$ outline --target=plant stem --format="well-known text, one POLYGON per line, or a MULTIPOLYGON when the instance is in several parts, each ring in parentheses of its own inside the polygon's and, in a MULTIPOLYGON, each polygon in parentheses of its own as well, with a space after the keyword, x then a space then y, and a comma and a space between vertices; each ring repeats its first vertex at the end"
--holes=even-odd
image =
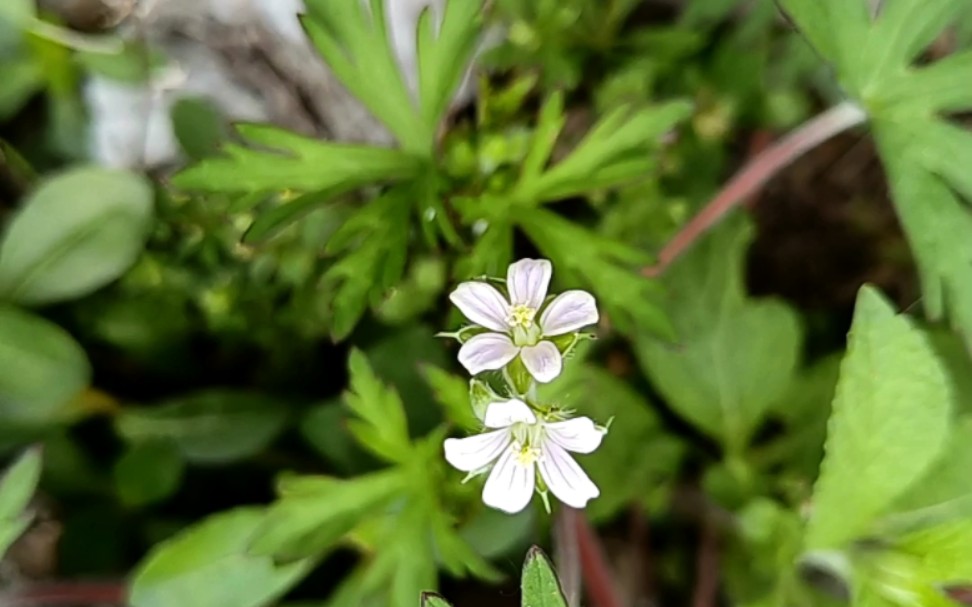
POLYGON ((624 607, 624 603, 612 574, 604 551, 593 529, 582 512, 568 507, 564 507, 564 515, 572 524, 576 537, 582 574, 589 603, 593 607, 624 607))
POLYGON ((8 596, 0 595, 0 605, 7 607, 38 607, 62 605, 101 605, 105 604, 122 605, 126 602, 126 591, 123 584, 110 582, 101 583, 93 582, 54 582, 13 590, 8 596))
POLYGON ((754 194, 781 170, 823 142, 840 133, 865 122, 868 117, 863 109, 853 102, 845 101, 813 118, 751 159, 717 194, 711 201, 661 249, 656 265, 642 269, 645 276, 653 277, 661 274, 700 237, 737 205, 754 194))

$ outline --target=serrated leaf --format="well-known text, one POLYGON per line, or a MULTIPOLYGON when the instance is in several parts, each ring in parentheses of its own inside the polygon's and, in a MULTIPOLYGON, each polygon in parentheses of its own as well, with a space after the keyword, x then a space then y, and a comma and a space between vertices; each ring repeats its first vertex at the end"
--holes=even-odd
POLYGON ((287 421, 288 413, 281 402, 259 394, 214 389, 170 400, 150 408, 127 408, 115 420, 117 432, 127 440, 136 443, 151 441, 171 441, 187 460, 203 463, 222 463, 248 457, 260 451, 279 434, 287 421))
POLYGON ((426 381, 432 389, 436 400, 443 408, 448 419, 458 425, 461 429, 472 432, 482 429, 482 423, 474 411, 470 397, 470 386, 469 381, 451 374, 439 368, 431 366, 426 366, 421 370, 426 381))
POLYGON ((279 488, 280 498, 269 508, 266 518, 255 534, 249 548, 254 554, 272 555, 279 559, 287 560, 320 555, 367 517, 372 516, 403 490, 407 479, 397 468, 344 480, 322 477, 298 477, 281 480, 279 488))
POLYGON ((350 390, 344 394, 344 402, 359 419, 349 422, 349 427, 361 445, 387 461, 396 462, 407 461, 410 450, 410 442, 407 422, 403 406, 397 392, 385 386, 374 373, 366 357, 360 350, 354 349, 349 356, 350 390))
POLYGON ((0 558, 28 526, 32 517, 25 511, 33 495, 40 478, 42 461, 41 449, 31 448, 20 455, 4 472, 0 480, 0 558))
POLYGON ((309 571, 313 563, 309 559, 277 566, 271 557, 250 554, 247 549, 265 517, 264 511, 256 508, 238 508, 211 517, 183 531, 176 536, 157 545, 138 567, 130 585, 129 603, 134 607, 212 607, 216 605, 232 605, 236 607, 258 607, 268 604, 287 590, 309 571))
POLYGON ((559 582, 548 559, 538 547, 533 546, 528 553, 523 569, 521 584, 522 594, 522 607, 568 607, 565 599, 559 582))
POLYGON ((420 165, 416 159, 398 150, 313 139, 270 126, 240 123, 236 128, 243 140, 255 148, 232 143, 224 146, 222 155, 207 158, 184 170, 172 179, 173 184, 184 189, 212 192, 277 191, 292 190, 307 192, 328 190, 335 196, 362 186, 408 179, 416 174, 420 165))
POLYGON ((944 450, 953 396, 948 378, 927 338, 906 317, 897 315, 888 303, 872 287, 863 287, 858 297, 846 355, 841 368, 826 445, 826 455, 814 490, 813 511, 807 529, 806 544, 810 549, 839 547, 868 533, 876 518, 888 511, 895 501, 921 478, 944 450))
POLYGON ((51 423, 64 419, 69 413, 71 402, 89 385, 91 370, 86 354, 80 346, 66 331, 42 318, 16 308, 0 305, 0 415, 9 422, 51 423))
POLYGON ((863 53, 862 62, 869 73, 870 80, 877 83, 887 78, 931 44, 949 22, 953 20, 966 0, 888 0, 882 3, 883 8, 870 31, 863 53))
POLYGON ((742 266, 746 248, 752 237, 752 226, 738 221, 727 223, 693 249, 667 272, 664 282, 669 289, 668 312, 678 333, 674 343, 647 336, 638 338, 636 351, 645 371, 673 409, 708 434, 720 441, 729 452, 740 453, 773 404, 781 397, 796 372, 803 333, 796 314, 780 301, 746 299, 742 284, 742 266))
POLYGON ((152 221, 153 194, 149 182, 134 173, 98 168, 79 168, 50 178, 31 194, 9 224, 0 246, 0 299, 28 305, 48 304, 86 295, 119 277, 135 260, 143 248, 152 221))
POLYGON ((865 0, 779 0, 779 4, 808 37, 813 45, 825 58, 837 64, 848 85, 855 90, 859 90, 865 77, 862 47, 862 41, 867 40, 870 25, 869 6, 865 0))

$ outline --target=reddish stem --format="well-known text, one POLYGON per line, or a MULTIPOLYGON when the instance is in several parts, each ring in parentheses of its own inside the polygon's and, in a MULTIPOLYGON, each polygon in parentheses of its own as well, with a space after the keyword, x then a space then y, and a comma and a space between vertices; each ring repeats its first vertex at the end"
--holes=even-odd
POLYGON ((692 607, 715 607, 717 600, 719 576, 719 552, 718 539, 714 525, 707 521, 703 525, 701 539, 696 558, 696 578, 692 601, 692 607))
POLYGON ((592 607, 624 607, 624 603, 614 580, 603 549, 593 529, 582 512, 572 509, 564 516, 569 516, 575 530, 580 558, 582 575, 585 583, 586 594, 592 607))
POLYGON ((123 584, 110 582, 56 582, 49 584, 40 584, 19 589, 12 591, 9 596, 0 596, 0 604, 4 607, 32 607, 66 605, 94 605, 107 604, 122 605, 126 603, 126 589, 123 584))
POLYGON ((660 252, 656 265, 643 269, 643 274, 651 277, 660 275, 669 265, 689 248, 693 243, 739 203, 754 195, 768 180, 805 153, 837 134, 864 122, 867 116, 861 108, 852 102, 844 102, 817 116, 769 147, 746 164, 701 211, 670 240, 660 252))

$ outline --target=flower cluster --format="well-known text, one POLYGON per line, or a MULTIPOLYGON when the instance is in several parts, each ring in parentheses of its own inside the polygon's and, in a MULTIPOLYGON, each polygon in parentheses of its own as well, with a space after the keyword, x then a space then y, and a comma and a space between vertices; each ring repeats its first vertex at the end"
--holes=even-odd
MULTIPOLYGON (((598 489, 569 453, 591 453, 599 446, 606 431, 587 417, 570 417, 569 413, 547 403, 538 402, 537 385, 553 382, 563 371, 564 358, 577 343, 580 330, 599 321, 595 298, 585 291, 571 290, 549 299, 547 294, 552 274, 550 261, 526 259, 511 264, 506 275, 506 295, 486 281, 463 282, 451 293, 450 299, 473 324, 452 335, 462 342, 458 360, 473 376, 493 370, 502 379, 501 396, 488 387, 489 401, 480 411, 485 432, 464 439, 445 439, 445 459, 456 468, 473 476, 488 473, 481 498, 489 506, 513 514, 527 507, 534 493, 538 491, 547 505, 547 490, 567 505, 580 509, 599 494, 598 489)), ((483 384, 474 378, 473 387, 483 384)))

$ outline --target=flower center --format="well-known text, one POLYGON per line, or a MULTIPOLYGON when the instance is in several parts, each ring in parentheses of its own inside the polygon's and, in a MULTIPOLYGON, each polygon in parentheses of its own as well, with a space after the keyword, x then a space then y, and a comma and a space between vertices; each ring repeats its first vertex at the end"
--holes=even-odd
POLYGON ((515 328, 530 329, 533 325, 533 321, 536 314, 536 310, 524 304, 517 304, 512 307, 507 321, 511 328, 515 328))
POLYGON ((531 447, 527 444, 524 444, 518 448, 515 456, 518 464, 525 467, 533 464, 541 458, 541 452, 538 448, 531 447))

